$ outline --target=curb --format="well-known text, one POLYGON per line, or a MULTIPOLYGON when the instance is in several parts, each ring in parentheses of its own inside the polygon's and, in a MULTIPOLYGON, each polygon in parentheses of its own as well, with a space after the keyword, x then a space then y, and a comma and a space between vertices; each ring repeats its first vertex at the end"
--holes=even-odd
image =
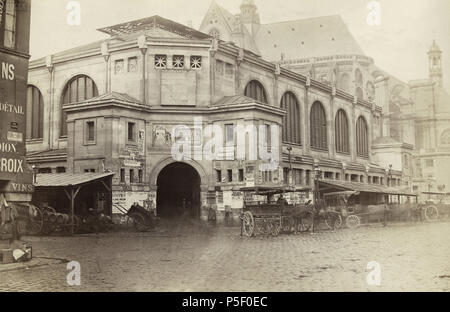
POLYGON ((10 264, 0 265, 0 273, 21 270, 25 270, 38 267, 54 265, 61 264, 69 262, 69 261, 65 259, 51 258, 40 257, 36 257, 29 261, 30 262, 16 263, 10 264))

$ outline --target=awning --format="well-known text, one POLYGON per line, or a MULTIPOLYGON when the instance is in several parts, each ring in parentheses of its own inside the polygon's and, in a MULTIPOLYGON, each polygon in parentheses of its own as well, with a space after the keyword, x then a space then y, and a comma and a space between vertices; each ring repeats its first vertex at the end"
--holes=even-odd
POLYGON ((94 182, 103 178, 112 176, 116 173, 110 172, 106 173, 82 173, 78 174, 66 173, 42 174, 36 174, 36 180, 35 187, 59 187, 74 186, 78 186, 94 182))
POLYGON ((75 223, 74 218, 75 200, 80 190, 84 185, 88 185, 97 182, 101 182, 106 189, 111 193, 111 186, 103 179, 111 177, 116 173, 110 172, 105 173, 82 173, 78 174, 68 173, 46 174, 37 174, 35 185, 36 189, 43 188, 58 188, 59 190, 63 190, 70 202, 71 210, 71 233, 73 236, 75 223))
POLYGON ((327 181, 321 180, 319 182, 319 189, 321 194, 326 194, 340 192, 351 191, 367 193, 378 193, 390 195, 416 196, 418 195, 407 191, 396 188, 373 184, 366 184, 357 182, 325 180, 327 181))
POLYGON ((311 188, 290 187, 288 186, 253 186, 251 187, 243 187, 239 189, 240 191, 247 192, 255 192, 261 195, 272 195, 286 193, 311 191, 311 188))
POLYGON ((420 193, 423 193, 421 194, 432 195, 437 195, 446 196, 450 196, 450 193, 442 192, 437 192, 425 191, 420 193))

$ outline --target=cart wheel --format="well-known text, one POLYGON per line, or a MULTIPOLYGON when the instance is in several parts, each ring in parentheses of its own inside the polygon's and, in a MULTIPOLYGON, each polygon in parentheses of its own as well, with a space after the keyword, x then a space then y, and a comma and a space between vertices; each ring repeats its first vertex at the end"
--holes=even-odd
POLYGON ((308 215, 304 218, 300 219, 299 223, 298 221, 297 224, 297 232, 306 232, 310 230, 312 226, 312 214, 308 213, 308 215))
POLYGON ((135 229, 140 232, 144 232, 147 231, 148 227, 145 220, 144 216, 139 213, 132 213, 129 217, 133 222, 135 229))
POLYGON ((332 218, 328 218, 330 217, 325 218, 325 223, 328 229, 333 229, 332 224, 333 220, 335 222, 334 227, 334 229, 340 229, 342 226, 343 220, 341 215, 339 213, 337 217, 335 220, 332 218))
POLYGON ((275 223, 273 225, 272 223, 271 231, 271 235, 275 237, 279 236, 281 228, 281 226, 279 224, 275 223))
POLYGON ((439 212, 436 206, 432 205, 425 207, 424 213, 425 219, 428 221, 434 221, 438 220, 439 214, 439 212))
POLYGON ((295 220, 291 217, 283 217, 282 220, 282 227, 281 227, 283 232, 286 233, 292 233, 295 229, 295 220))
POLYGON ((36 207, 36 215, 32 217, 29 221, 27 229, 28 230, 28 234, 33 235, 37 235, 41 234, 43 228, 44 222, 43 214, 41 210, 40 209, 36 207))
POLYGON ((355 215, 351 215, 347 217, 346 222, 347 227, 351 229, 355 229, 355 228, 359 227, 360 223, 360 218, 357 216, 355 215))
POLYGON ((255 225, 253 216, 251 212, 247 211, 243 214, 242 221, 243 232, 247 237, 251 237, 254 235, 254 231, 255 225))

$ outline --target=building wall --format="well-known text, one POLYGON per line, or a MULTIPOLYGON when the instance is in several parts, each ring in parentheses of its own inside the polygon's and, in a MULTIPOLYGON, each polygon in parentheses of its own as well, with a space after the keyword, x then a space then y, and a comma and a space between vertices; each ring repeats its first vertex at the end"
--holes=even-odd
MULTIPOLYGON (((30 141, 28 145, 29 151, 40 151, 67 148, 67 162, 68 172, 80 172, 93 169, 97 172, 107 169, 116 173, 113 179, 113 190, 119 197, 131 194, 141 201, 147 200, 151 209, 156 205, 157 180, 159 172, 167 165, 174 162, 171 153, 172 141, 166 139, 176 125, 186 125, 193 131, 195 117, 201 117, 205 125, 216 125, 223 129, 227 123, 249 125, 282 124, 281 97, 289 90, 296 95, 299 104, 302 144, 298 145, 285 144, 279 149, 280 168, 274 171, 270 181, 263 179, 262 173, 247 174, 247 169, 256 170, 261 162, 252 160, 238 161, 219 161, 188 159, 184 161, 193 166, 201 177, 201 200, 203 208, 211 205, 222 211, 230 208, 241 209, 236 189, 248 183, 279 184, 284 182, 283 169, 290 167, 287 158, 287 146, 292 146, 292 168, 302 170, 302 184, 312 186, 314 165, 319 165, 325 178, 341 180, 350 179, 351 175, 358 176, 358 180, 368 182, 368 176, 378 176, 386 181, 386 172, 382 169, 370 168, 375 160, 369 147, 379 130, 375 120, 379 120, 381 112, 375 105, 365 101, 357 101, 349 94, 337 93, 327 84, 314 81, 310 83, 305 77, 296 73, 278 69, 275 65, 248 54, 238 48, 219 45, 213 40, 194 41, 190 40, 172 40, 153 42, 148 39, 148 48, 144 57, 134 41, 117 44, 109 43, 107 55, 101 53, 100 45, 86 52, 68 52, 52 57, 51 61, 37 60, 30 66, 30 83, 39 88, 44 98, 44 137, 42 141, 30 141), (80 73, 93 79, 101 96, 111 92, 126 93, 132 103, 121 103, 118 99, 96 100, 67 106, 68 120, 68 138, 59 138, 61 96, 65 86, 70 79, 80 73), (217 107, 213 105, 225 96, 243 95, 246 85, 252 80, 258 80, 264 87, 269 105, 274 109, 252 108, 217 107), (328 151, 323 151, 311 149, 309 124, 311 107, 315 101, 321 101, 326 113, 328 151), (336 154, 334 143, 335 116, 339 109, 344 109, 348 117, 350 154, 336 154), (368 123, 369 158, 361 158, 356 156, 356 120, 362 115, 368 123), (86 125, 87 121, 95 123, 96 135, 95 142, 86 142, 86 125), (136 123, 137 142, 127 142, 127 122, 136 123), (171 60, 174 55, 185 55, 185 66, 181 69, 172 68, 171 60), (233 176, 233 182, 217 181, 216 170, 227 172, 230 168, 233 176), (129 169, 143 171, 143 182, 130 183, 129 169), (202 69, 190 69, 189 59, 191 55, 202 56, 202 69), (167 55, 167 69, 155 68, 155 55, 167 55), (210 194, 223 191, 223 199, 211 203, 211 198, 220 198, 210 194), (245 181, 236 181, 240 169, 245 169, 245 181), (120 181, 121 168, 125 170, 125 182, 120 181), (145 60, 145 76, 142 68, 145 60)), ((278 137, 281 143, 281 129, 278 137)))

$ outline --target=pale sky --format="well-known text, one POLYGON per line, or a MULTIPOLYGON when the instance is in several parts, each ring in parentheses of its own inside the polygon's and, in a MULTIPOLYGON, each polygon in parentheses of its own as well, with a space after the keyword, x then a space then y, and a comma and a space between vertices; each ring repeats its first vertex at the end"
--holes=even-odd
MULTIPOLYGON (((366 20, 369 13, 367 6, 370 0, 254 0, 258 8, 262 23, 267 23, 338 14, 341 16, 367 56, 373 57, 378 66, 406 82, 415 79, 423 79, 428 77, 428 62, 427 53, 434 38, 443 52, 445 86, 449 91, 450 61, 450 0, 379 0, 381 7, 381 26, 369 26, 366 20)), ((81 24, 77 26, 69 26, 66 21, 68 12, 66 6, 70 0, 32 0, 31 39, 31 54, 33 59, 108 37, 95 29, 141 18, 158 15, 186 25, 190 20, 194 28, 198 28, 212 0, 78 0, 81 6, 81 24)), ((234 14, 238 13, 242 0, 216 0, 216 2, 234 14)))

